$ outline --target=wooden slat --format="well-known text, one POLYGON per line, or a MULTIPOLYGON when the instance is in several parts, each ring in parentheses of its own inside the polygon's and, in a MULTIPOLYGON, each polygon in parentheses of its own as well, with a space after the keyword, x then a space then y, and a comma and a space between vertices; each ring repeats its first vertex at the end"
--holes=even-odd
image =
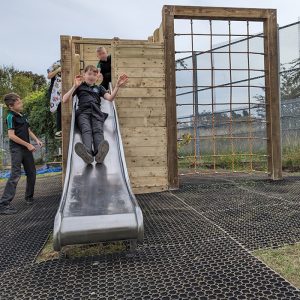
POLYGON ((132 98, 119 98, 119 97, 115 100, 117 108, 121 109, 124 108, 149 108, 153 107, 154 108, 158 107, 162 109, 165 109, 165 98, 144 98, 140 97, 132 98))
MULTIPOLYGON (((98 59, 96 55, 96 52, 88 53, 85 52, 83 59, 86 61, 97 61, 97 64, 99 60, 98 59)), ((110 53, 109 51, 108 53, 110 53)))
MULTIPOLYGON (((90 52, 85 51, 84 54, 84 60, 96 60, 98 61, 96 50, 96 48, 95 46, 95 50, 90 52)), ((111 54, 111 47, 107 49, 108 54, 111 54)))
POLYGON ((159 68, 164 67, 164 61, 163 57, 159 58, 152 58, 148 57, 136 58, 129 57, 121 58, 123 57, 118 57, 118 67, 130 68, 135 67, 146 67, 159 68))
POLYGON ((96 65, 98 64, 98 60, 94 59, 96 60, 84 60, 84 66, 91 65, 97 66, 96 65))
POLYGON ((152 193, 166 191, 168 189, 167 182, 165 185, 161 186, 155 186, 147 187, 149 186, 139 187, 133 187, 132 189, 134 194, 139 194, 152 193))
POLYGON ((119 110, 118 114, 119 118, 126 118, 130 117, 135 118, 140 118, 140 117, 144 118, 161 117, 165 117, 166 111, 160 108, 154 108, 150 107, 152 108, 125 108, 119 109, 119 110))
POLYGON ((174 33, 174 16, 172 15, 173 11, 171 6, 166 6, 168 7, 164 7, 163 20, 164 41, 165 45, 165 64, 166 98, 166 116, 167 128, 168 132, 167 135, 168 137, 167 142, 168 146, 167 150, 168 164, 168 179, 170 189, 178 188, 179 184, 178 176, 177 153, 177 128, 176 105, 176 91, 175 68, 175 56, 174 33))
POLYGON ((149 177, 167 177, 167 167, 156 166, 152 166, 148 167, 143 166, 141 167, 131 167, 129 171, 129 175, 131 180, 134 180, 134 178, 149 177))
POLYGON ((152 187, 157 186, 155 187, 167 186, 168 183, 167 178, 166 176, 157 176, 153 177, 142 177, 138 178, 136 177, 131 180, 131 183, 134 188, 138 187, 145 188, 152 187))
MULTIPOLYGON (((118 96, 121 97, 125 98, 126 97, 130 98, 135 97, 139 97, 148 98, 146 97, 152 98, 156 97, 160 98, 165 96, 165 89, 163 88, 129 88, 123 87, 125 88, 121 88, 118 93, 118 96)), ((126 74, 128 73, 127 71, 126 74)))
POLYGON ((118 76, 123 73, 125 73, 130 77, 138 78, 145 77, 164 78, 165 75, 164 70, 163 68, 124 68, 116 67, 116 76, 118 76))
POLYGON ((166 128, 164 127, 137 127, 133 128, 121 128, 121 130, 122 138, 131 137, 162 137, 160 136, 166 137, 166 128))
POLYGON ((166 157, 162 156, 149 156, 147 157, 142 156, 138 157, 127 157, 126 160, 127 166, 128 168, 135 167, 143 167, 162 166, 166 166, 167 164, 166 165, 167 162, 166 157))
POLYGON ((158 148, 154 146, 152 147, 139 147, 133 146, 135 147, 125 147, 125 156, 128 157, 136 157, 141 156, 145 157, 149 156, 153 156, 154 152, 157 156, 165 156, 166 154, 166 149, 163 147, 158 148))
POLYGON ((153 36, 149 37, 148 40, 152 42, 158 41, 159 39, 159 29, 158 28, 154 30, 156 31, 153 32, 153 36))
POLYGON ((147 48, 143 47, 135 48, 137 47, 126 48, 118 47, 117 51, 116 52, 116 57, 119 58, 127 57, 138 58, 144 58, 142 57, 149 58, 162 58, 164 55, 164 49, 163 47, 157 48, 147 48))
POLYGON ((162 23, 161 23, 159 28, 158 28, 154 31, 153 36, 152 38, 153 42, 163 42, 163 30, 162 23))
POLYGON ((178 6, 180 5, 173 6, 168 5, 163 7, 163 10, 167 11, 169 15, 170 13, 174 18, 181 19, 191 19, 189 18, 198 19, 203 19, 226 20, 237 20, 244 21, 242 20, 256 21, 260 21, 263 19, 267 19, 271 10, 267 9, 245 8, 239 8, 217 7, 191 6, 178 6))
POLYGON ((159 42, 155 43, 150 42, 147 40, 124 40, 122 39, 117 41, 118 47, 144 47, 146 46, 150 48, 158 48, 162 46, 164 44, 159 42))
POLYGON ((100 45, 108 45, 110 44, 112 40, 110 39, 97 39, 83 38, 83 39, 76 41, 74 41, 74 43, 83 44, 100 45))
POLYGON ((151 147, 155 146, 158 147, 162 147, 166 148, 167 146, 165 136, 157 137, 147 137, 143 136, 145 137, 128 137, 123 139, 123 145, 126 147, 135 147, 133 146, 140 147, 137 145, 141 145, 144 147, 151 147))
POLYGON ((141 88, 141 87, 145 88, 149 87, 150 88, 164 88, 165 86, 165 82, 164 78, 137 78, 131 77, 126 85, 126 88, 141 88))
POLYGON ((163 25, 161 22, 159 29, 158 41, 154 41, 157 42, 164 42, 163 26, 163 25))
MULTIPOLYGON (((61 54, 62 76, 62 96, 71 88, 72 84, 72 57, 71 36, 60 36, 61 50, 61 54)), ((69 103, 62 103, 62 149, 63 181, 64 179, 66 170, 67 162, 68 151, 69 139, 70 125, 71 119, 72 105, 69 103)))
POLYGON ((124 117, 119 119, 120 125, 120 126, 129 127, 150 127, 157 126, 159 127, 166 126, 166 118, 165 116, 163 117, 153 117, 149 118, 145 117, 135 117, 137 118, 131 117, 126 118, 124 117))
POLYGON ((85 54, 97 53, 96 52, 96 48, 100 46, 104 46, 108 52, 110 52, 112 48, 111 43, 107 44, 104 44, 100 43, 98 44, 84 44, 84 50, 85 54))

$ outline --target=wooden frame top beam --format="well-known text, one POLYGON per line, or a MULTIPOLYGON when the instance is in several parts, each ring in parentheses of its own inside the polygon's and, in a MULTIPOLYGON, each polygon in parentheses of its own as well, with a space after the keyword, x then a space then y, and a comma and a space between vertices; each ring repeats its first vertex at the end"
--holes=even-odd
POLYGON ((165 5, 163 8, 163 14, 168 14, 173 15, 175 19, 187 19, 191 18, 196 19, 200 19, 223 20, 235 20, 240 21, 244 20, 253 21, 263 21, 267 19, 271 16, 275 14, 276 16, 276 9, 269 9, 247 8, 237 8, 217 7, 195 6, 191 6, 165 5))

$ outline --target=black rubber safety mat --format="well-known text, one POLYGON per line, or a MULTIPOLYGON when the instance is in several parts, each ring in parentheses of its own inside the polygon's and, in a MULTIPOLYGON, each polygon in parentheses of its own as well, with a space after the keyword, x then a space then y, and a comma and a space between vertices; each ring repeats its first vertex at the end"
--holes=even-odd
MULTIPOLYGON (((217 214, 228 209, 244 211, 239 218, 246 219, 246 213, 252 206, 258 213, 265 204, 261 195, 256 200, 250 196, 255 192, 238 188, 235 183, 225 181, 193 179, 199 183, 183 183, 180 191, 138 195, 138 200, 143 210, 145 221, 145 243, 139 247, 135 254, 125 253, 86 258, 55 260, 36 264, 34 260, 52 227, 61 189, 59 176, 38 180, 37 187, 37 203, 31 208, 26 207, 22 200, 22 187, 18 192, 18 198, 14 201, 20 212, 17 216, 0 217, 0 299, 142 299, 294 299, 300 299, 300 291, 295 288, 249 253, 246 239, 238 239, 244 235, 226 229, 233 225, 236 214, 224 214, 223 219, 217 219, 217 214), (241 198, 235 197, 235 193, 242 193, 241 198), (216 196, 218 189, 220 198, 216 196)), ((256 240, 254 234, 248 234, 248 238, 259 245, 260 239, 256 240)), ((268 206, 280 207, 280 198, 268 206)), ((260 233, 261 241, 264 233, 268 239, 270 233, 266 230, 260 233)), ((278 236, 276 241, 289 242, 278 236)), ((283 220, 278 218, 278 229, 283 220)), ((241 231, 247 222, 241 223, 241 231)), ((274 235, 280 234, 275 230, 274 235)))
POLYGON ((256 177, 242 177, 238 176, 223 176, 218 178, 218 176, 186 176, 182 178, 182 184, 180 189, 174 193, 185 201, 185 202, 211 221, 220 226, 233 237, 244 245, 247 249, 252 250, 263 248, 275 248, 287 244, 295 243, 300 241, 300 176, 287 176, 281 181, 272 181, 268 179, 253 179, 256 177))
MULTIPOLYGON (((43 246, 49 234, 53 227, 53 221, 59 203, 61 192, 61 176, 38 178, 36 185, 35 197, 36 201, 32 206, 28 206, 25 202, 24 198, 25 190, 25 180, 22 179, 18 185, 17 194, 12 203, 18 211, 17 215, 7 216, 0 216, 0 273, 12 267, 19 267, 33 262, 36 256, 43 246)), ((4 189, 5 181, 1 186, 0 192, 1 196, 4 189)))

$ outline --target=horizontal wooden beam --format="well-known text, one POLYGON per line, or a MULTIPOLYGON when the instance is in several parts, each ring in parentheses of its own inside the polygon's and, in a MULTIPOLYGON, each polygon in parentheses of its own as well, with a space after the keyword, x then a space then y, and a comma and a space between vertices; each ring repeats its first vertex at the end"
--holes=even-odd
POLYGON ((202 19, 225 20, 237 20, 241 21, 245 20, 252 21, 262 21, 269 18, 270 14, 277 10, 273 9, 269 9, 247 8, 239 8, 217 7, 193 6, 177 6, 165 5, 163 8, 163 12, 170 14, 176 19, 187 19, 191 18, 196 19, 202 19))

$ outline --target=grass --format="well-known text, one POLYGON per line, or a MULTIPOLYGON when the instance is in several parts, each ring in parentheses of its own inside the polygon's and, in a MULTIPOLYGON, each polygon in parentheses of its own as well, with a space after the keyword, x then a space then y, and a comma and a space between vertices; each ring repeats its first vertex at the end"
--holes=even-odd
POLYGON ((282 151, 282 161, 283 169, 291 172, 300 171, 300 147, 298 146, 294 146, 296 147, 284 147, 282 151))
MULTIPOLYGON (((126 246, 124 242, 113 242, 109 243, 97 244, 86 245, 82 245, 68 246, 64 247, 63 251, 66 257, 70 259, 88 256, 96 256, 115 253, 122 252, 126 250, 126 246)), ((53 250, 53 236, 51 232, 45 245, 37 257, 36 262, 44 262, 49 260, 58 259, 59 257, 59 252, 53 250)))
POLYGON ((42 262, 59 258, 59 252, 54 251, 53 246, 53 236, 54 235, 50 234, 46 243, 41 251, 37 257, 36 261, 38 262, 42 262))
MULTIPOLYGON (((184 170, 192 169, 203 170, 210 170, 214 169, 214 162, 217 170, 223 170, 232 171, 232 162, 233 156, 227 152, 221 153, 225 156, 219 157, 215 157, 215 163, 213 157, 214 156, 209 156, 213 153, 206 153, 200 160, 199 158, 195 161, 194 157, 186 157, 189 156, 193 156, 193 153, 185 152, 179 149, 179 156, 178 165, 179 169, 184 170)), ((300 172, 300 145, 295 145, 293 146, 287 146, 283 147, 282 152, 282 167, 284 171, 289 172, 300 172)), ((241 152, 240 153, 236 152, 237 156, 234 157, 234 171, 243 171, 250 172, 250 156, 245 153, 241 152)), ((252 167, 255 171, 260 171, 267 172, 267 158, 262 156, 253 156, 252 167)), ((255 153, 261 155, 266 153, 260 152, 255 153)))
POLYGON ((291 283, 298 288, 300 288, 300 243, 286 246, 276 249, 258 250, 253 252, 252 254, 261 260, 266 264, 272 269, 274 270, 291 283))
MULTIPOLYGON (((212 156, 204 156, 199 159, 195 161, 194 157, 187 157, 183 156, 178 159, 178 165, 179 169, 192 169, 203 170, 214 170, 214 162, 217 170, 232 170, 232 154, 224 154, 224 156, 215 158, 215 162, 212 156)), ((234 171, 250 171, 250 156, 241 154, 234 158, 234 171)), ((252 163, 252 168, 257 171, 261 171, 265 172, 267 169, 267 162, 265 157, 254 157, 252 163)))

